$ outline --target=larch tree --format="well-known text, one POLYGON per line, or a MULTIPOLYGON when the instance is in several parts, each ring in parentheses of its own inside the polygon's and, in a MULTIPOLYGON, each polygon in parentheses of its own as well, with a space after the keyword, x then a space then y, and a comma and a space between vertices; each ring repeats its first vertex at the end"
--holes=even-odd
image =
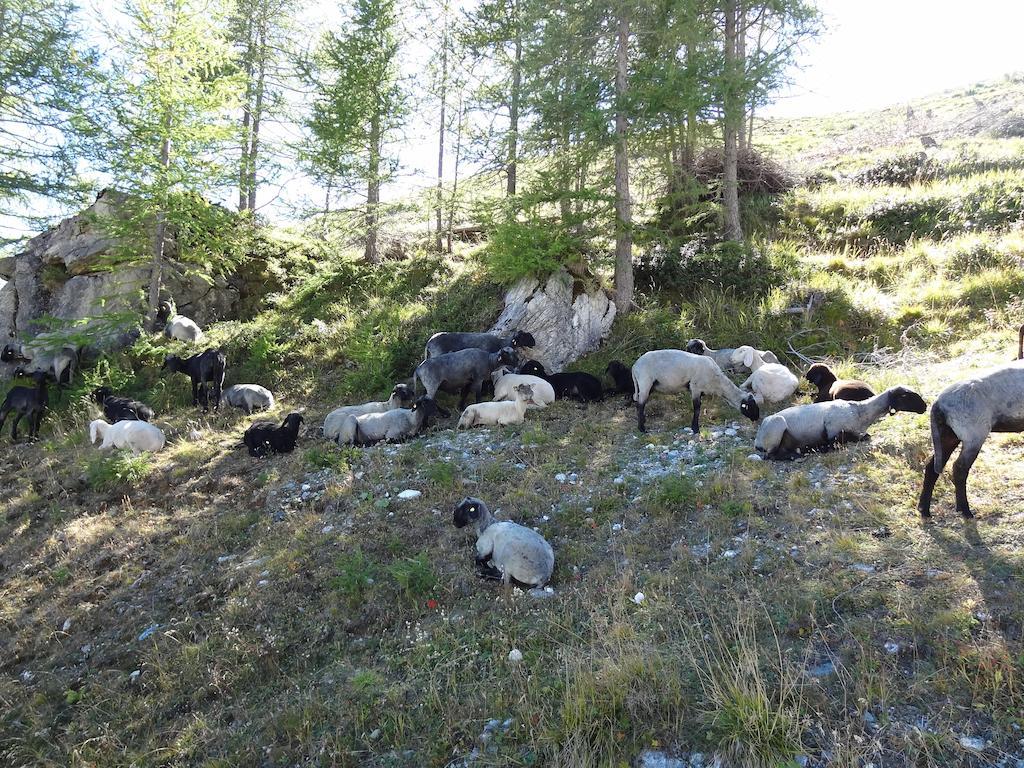
POLYGON ((397 169, 397 158, 384 154, 388 143, 402 123, 408 100, 399 80, 399 42, 397 34, 398 16, 394 0, 356 0, 342 34, 326 33, 317 50, 309 72, 314 98, 312 113, 306 122, 310 134, 303 157, 315 175, 324 178, 338 179, 350 187, 357 183, 365 186, 365 237, 364 258, 372 264, 379 260, 377 241, 380 216, 380 193, 382 185, 392 177, 397 169))
POLYGON ((222 210, 206 203, 205 195, 231 183, 233 174, 225 160, 228 148, 238 135, 231 115, 238 105, 242 82, 232 67, 232 51, 227 35, 228 8, 206 0, 133 0, 122 7, 123 26, 110 31, 115 44, 114 57, 106 81, 104 110, 88 117, 96 144, 95 164, 105 169, 124 198, 115 215, 101 222, 122 244, 110 265, 147 265, 151 268, 148 295, 148 322, 155 329, 162 286, 168 264, 168 246, 173 240, 176 260, 192 273, 207 278, 232 266, 230 251, 221 248, 219 225, 223 223, 222 210), (202 237, 189 238, 186 233, 201 231, 202 237))
POLYGON ((743 241, 738 197, 738 138, 740 126, 744 121, 743 96, 743 64, 739 57, 739 36, 741 27, 738 17, 738 0, 724 0, 722 5, 724 50, 723 71, 721 80, 722 98, 722 125, 724 136, 722 195, 724 216, 724 239, 731 241, 743 241))

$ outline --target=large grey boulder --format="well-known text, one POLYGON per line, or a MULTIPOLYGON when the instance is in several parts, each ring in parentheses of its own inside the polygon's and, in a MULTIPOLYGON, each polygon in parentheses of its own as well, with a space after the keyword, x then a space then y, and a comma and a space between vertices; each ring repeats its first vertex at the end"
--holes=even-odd
POLYGON ((537 342, 535 347, 520 350, 523 354, 542 363, 549 372, 559 372, 569 363, 596 349, 609 334, 617 310, 605 290, 599 287, 587 289, 584 282, 561 270, 543 281, 532 278, 523 278, 506 293, 504 309, 491 331, 503 335, 515 330, 531 332, 537 342))
MULTIPOLYGON (((116 216, 118 203, 124 199, 116 192, 106 191, 87 209, 28 241, 23 250, 13 256, 0 259, 0 346, 15 338, 26 340, 41 330, 38 321, 43 315, 68 320, 89 320, 104 315, 128 312, 143 320, 147 307, 146 298, 151 272, 149 265, 108 267, 118 243, 103 231, 101 222, 104 217, 116 216)), ((239 289, 222 278, 209 282, 191 273, 174 261, 173 240, 164 273, 164 295, 174 298, 179 312, 192 318, 201 325, 236 316, 239 300, 239 289)), ((131 337, 121 332, 94 339, 97 347, 126 342, 131 337)), ((101 324, 93 321, 85 323, 98 329, 101 324)))

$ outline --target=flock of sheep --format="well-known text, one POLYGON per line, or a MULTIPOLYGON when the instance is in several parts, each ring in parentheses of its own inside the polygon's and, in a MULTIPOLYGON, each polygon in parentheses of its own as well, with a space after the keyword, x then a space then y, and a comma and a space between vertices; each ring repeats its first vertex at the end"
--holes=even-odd
MULTIPOLYGON (((382 441, 401 441, 425 432, 434 416, 450 417, 451 413, 436 402, 439 392, 460 395, 457 428, 523 423, 529 409, 543 408, 562 397, 587 402, 601 400, 608 391, 627 395, 636 406, 638 430, 646 430, 646 406, 652 393, 689 393, 693 404, 692 432, 699 435, 701 400, 706 395, 722 397, 747 418, 759 423, 754 443, 759 454, 771 459, 789 459, 866 438, 868 429, 883 416, 900 412, 924 413, 928 407, 921 395, 901 385, 876 394, 863 381, 839 380, 826 365, 813 364, 804 376, 818 390, 811 403, 788 407, 761 419, 761 406, 791 399, 801 382, 772 352, 747 346, 713 350, 698 338, 688 342, 685 350, 663 349, 644 352, 630 368, 615 360, 605 370, 614 385, 607 391, 599 378, 583 372, 548 373, 535 359, 520 363, 520 350, 536 346, 533 336, 520 330, 507 337, 484 333, 437 333, 427 342, 424 358, 412 374, 412 384, 398 383, 387 400, 340 407, 326 415, 322 435, 339 445, 367 446, 382 441), (738 385, 726 374, 748 371, 750 375, 738 385), (492 401, 480 402, 483 395, 494 393, 492 401)), ((957 512, 972 517, 966 491, 967 476, 989 432, 1024 432, 1024 327, 1020 328, 1017 361, 945 389, 931 406, 931 426, 934 454, 926 463, 918 510, 922 516, 929 516, 934 483, 955 449, 963 443, 953 470, 957 512)), ((551 576, 555 558, 549 544, 533 530, 507 521, 496 522, 483 500, 468 497, 453 510, 455 526, 476 526, 478 563, 486 575, 532 587, 542 587, 551 576)), ((30 437, 36 437, 48 402, 47 382, 69 383, 78 357, 64 349, 46 353, 27 345, 6 346, 0 358, 25 360, 27 366, 16 372, 34 378, 35 387, 13 386, 0 408, 0 429, 13 411, 12 439, 16 440, 19 421, 27 417, 30 437)), ((258 384, 239 384, 223 389, 227 360, 222 350, 209 349, 189 357, 167 356, 162 369, 190 376, 193 406, 218 409, 222 398, 249 414, 275 407, 274 394, 258 384)), ((154 413, 147 405, 101 387, 91 394, 107 418, 90 422, 90 442, 102 441, 100 448, 125 448, 136 453, 164 448, 164 431, 149 422, 154 413)), ((303 415, 292 411, 281 424, 257 421, 246 430, 243 441, 252 456, 294 451, 303 415)), ((165 304, 166 335, 195 344, 204 337, 198 325, 165 304)))

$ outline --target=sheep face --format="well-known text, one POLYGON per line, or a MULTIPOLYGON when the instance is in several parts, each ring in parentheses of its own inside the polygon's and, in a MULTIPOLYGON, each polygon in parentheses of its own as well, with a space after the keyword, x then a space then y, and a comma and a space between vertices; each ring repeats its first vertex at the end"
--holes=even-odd
POLYGON ((528 332, 518 331, 512 336, 511 345, 513 348, 522 347, 535 347, 536 343, 535 338, 528 332))
POLYGON ((0 354, 0 361, 5 362, 10 362, 14 360, 17 355, 13 346, 9 344, 5 344, 0 354))
POLYGON ((96 389, 92 392, 92 396, 95 402, 102 405, 105 400, 113 395, 112 388, 105 386, 96 389))
POLYGON ((894 388, 890 391, 889 402, 889 411, 890 415, 894 414, 898 411, 902 411, 923 414, 927 409, 927 404, 919 394, 908 388, 900 386, 894 388))
POLYGON ((401 403, 403 404, 415 401, 415 395, 412 389, 408 385, 401 383, 395 386, 392 391, 392 394, 398 396, 401 403))
POLYGON ((297 433, 300 426, 303 421, 303 416, 297 412, 291 412, 284 420, 283 426, 291 430, 293 430, 297 433))
POLYGON ((613 360, 606 365, 605 373, 613 378, 618 374, 624 372, 628 373, 628 369, 618 360, 613 360))
POLYGON ((169 370, 173 371, 177 371, 182 360, 177 356, 173 355, 167 355, 161 367, 161 371, 169 370))
POLYGON ((429 423, 429 419, 438 413, 438 408, 434 399, 425 395, 418 398, 412 405, 411 410, 415 412, 423 412, 423 428, 427 427, 429 423))
POLYGON ((703 355, 707 352, 707 345, 702 339, 691 339, 686 343, 685 351, 692 354, 703 355))
POLYGON ((517 354, 514 348, 510 347, 504 347, 499 351, 497 360, 499 365, 499 367, 504 365, 513 366, 515 365, 517 354))
POLYGON ((486 505, 480 499, 473 497, 467 497, 454 508, 453 513, 453 522, 456 528, 462 528, 477 522, 480 518, 482 513, 486 510, 486 505))
POLYGON ((515 387, 516 391, 521 399, 527 404, 538 405, 538 404, 533 398, 533 387, 526 384, 520 384, 515 387))
POLYGON ((546 374, 544 367, 537 360, 529 360, 519 369, 519 373, 525 375, 533 375, 543 378, 546 374))
POLYGON ((753 395, 749 395, 740 402, 739 409, 741 413, 752 421, 758 421, 760 417, 760 412, 759 407, 753 395))
POLYGON ((748 345, 743 345, 735 349, 730 357, 730 361, 733 366, 742 366, 753 370, 753 365, 757 352, 754 348, 748 345))
POLYGON ((826 365, 819 363, 814 363, 807 371, 804 378, 809 382, 820 389, 826 389, 832 385, 837 379, 833 372, 826 365))

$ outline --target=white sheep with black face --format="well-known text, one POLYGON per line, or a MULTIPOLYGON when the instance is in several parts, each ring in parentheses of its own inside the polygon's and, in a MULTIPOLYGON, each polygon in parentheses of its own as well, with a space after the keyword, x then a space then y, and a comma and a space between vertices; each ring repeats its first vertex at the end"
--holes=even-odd
POLYGON ((863 440, 870 426, 887 414, 894 414, 899 411, 924 413, 928 407, 920 395, 906 387, 898 386, 889 389, 865 401, 830 401, 794 406, 782 410, 765 418, 762 422, 755 438, 755 449, 771 459, 792 459, 798 457, 803 450, 829 448, 837 444, 863 440))
POLYGON ((745 366, 753 372, 742 384, 740 388, 752 391, 759 404, 766 402, 780 402, 792 396, 799 387, 799 379, 787 368, 779 363, 768 363, 759 351, 747 345, 734 349, 732 359, 735 364, 745 366))
POLYGON ((419 434, 429 426, 429 419, 436 414, 438 409, 432 398, 420 396, 409 409, 398 408, 379 413, 369 413, 358 416, 347 415, 339 427, 337 442, 339 446, 346 445, 367 446, 383 441, 397 442, 419 434))
POLYGON ((549 543, 538 533, 531 529, 512 522, 495 520, 486 504, 478 498, 467 497, 455 507, 453 514, 454 525, 459 529, 474 524, 477 535, 476 549, 477 553, 476 562, 482 568, 493 568, 492 574, 500 578, 504 585, 508 586, 512 580, 528 587, 542 587, 550 580, 554 566, 554 553, 549 543))

